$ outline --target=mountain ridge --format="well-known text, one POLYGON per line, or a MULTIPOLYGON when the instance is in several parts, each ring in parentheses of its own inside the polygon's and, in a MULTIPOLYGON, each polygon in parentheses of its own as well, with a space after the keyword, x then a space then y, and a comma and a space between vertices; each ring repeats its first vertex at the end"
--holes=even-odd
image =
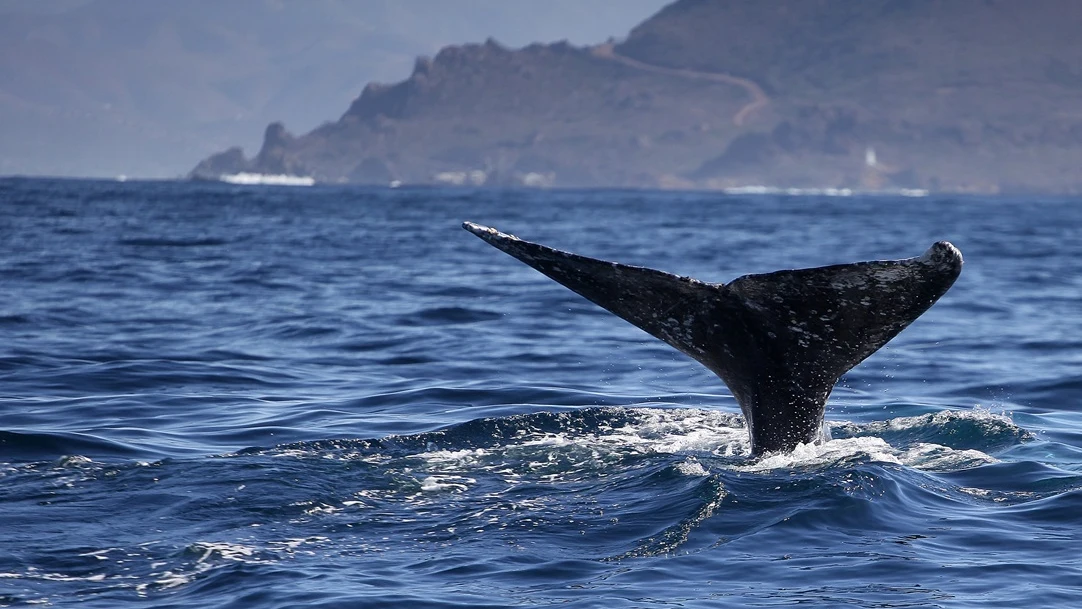
POLYGON ((811 188, 918 189, 948 192, 1082 192, 1082 179, 1075 175, 1082 153, 1082 69, 1082 47, 1073 34, 1082 23, 1082 5, 1065 0, 1036 0, 1026 4, 992 0, 866 0, 857 4, 841 0, 677 0, 631 30, 625 40, 603 45, 536 44, 513 50, 494 42, 448 46, 431 59, 420 58, 407 79, 390 85, 370 84, 339 118, 296 138, 277 125, 251 161, 235 150, 209 158, 193 170, 192 177, 214 178, 216 174, 241 171, 308 174, 323 182, 521 184, 526 176, 545 176, 539 184, 574 187, 729 188, 762 185, 811 188))

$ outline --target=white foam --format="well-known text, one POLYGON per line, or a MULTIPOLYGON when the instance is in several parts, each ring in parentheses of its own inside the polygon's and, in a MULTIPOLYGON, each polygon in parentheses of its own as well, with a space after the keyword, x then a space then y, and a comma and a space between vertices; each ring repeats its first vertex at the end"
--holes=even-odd
MULTIPOLYGON (((629 454, 654 454, 687 455, 688 459, 675 466, 684 475, 708 475, 707 470, 693 456, 698 453, 738 459, 750 455, 750 444, 747 431, 738 415, 711 410, 643 408, 636 410, 636 421, 620 427, 603 427, 587 433, 564 432, 539 435, 519 434, 520 440, 487 449, 431 450, 412 456, 424 462, 416 472, 427 476, 421 482, 421 491, 466 491, 475 481, 460 475, 474 470, 500 474, 509 485, 519 482, 522 475, 553 482, 586 469, 600 468, 629 454)), ((835 427, 862 432, 858 437, 831 439, 828 425, 818 441, 799 445, 790 453, 769 455, 757 460, 722 465, 739 471, 762 472, 779 469, 821 467, 856 459, 938 471, 963 469, 997 461, 979 450, 958 450, 932 443, 895 447, 873 433, 930 426, 941 427, 959 420, 983 421, 993 425, 1011 424, 1009 418, 982 410, 946 411, 861 425, 845 422, 834 423, 835 427)))
POLYGON ((709 475, 709 473, 700 462, 693 458, 689 458, 689 459, 680 463, 675 466, 675 469, 682 474, 691 477, 705 477, 709 475))
POLYGON ((329 538, 321 536, 313 536, 305 538, 288 538, 284 540, 268 542, 268 547, 283 551, 288 554, 296 554, 313 555, 316 553, 309 550, 301 551, 301 547, 305 545, 323 543, 329 541, 329 538))
POLYGON ((902 431, 922 427, 943 427, 952 422, 968 420, 978 422, 988 427, 1007 425, 1013 427, 1014 423, 1009 415, 994 413, 985 408, 977 407, 969 410, 947 410, 910 417, 903 417, 866 424, 860 427, 872 431, 902 431))
POLYGON ((794 196, 837 196, 844 197, 853 196, 854 190, 847 188, 793 188, 758 185, 749 185, 745 186, 727 188, 721 189, 725 194, 742 195, 777 195, 782 194, 794 196))
POLYGON ((327 515, 336 513, 344 510, 344 507, 338 507, 329 505, 324 503, 312 504, 308 502, 302 502, 299 504, 292 504, 298 507, 307 506, 304 510, 304 514, 309 516, 316 515, 327 515))
POLYGON ((315 184, 315 179, 309 176, 298 176, 282 174, 275 175, 271 174, 262 174, 242 172, 235 174, 223 174, 218 177, 220 181, 232 184, 245 185, 269 185, 292 186, 311 186, 315 184))
POLYGON ((856 457, 863 457, 875 462, 901 464, 897 451, 883 440, 875 437, 860 437, 835 440, 818 443, 798 444, 794 450, 788 453, 768 455, 760 460, 745 465, 735 466, 738 470, 758 472, 780 469, 801 468, 829 465, 856 457))
MULTIPOLYGON (((154 580, 153 584, 163 589, 169 589, 181 586, 185 584, 189 583, 195 579, 197 573, 178 574, 171 571, 166 571, 158 575, 159 579, 154 580)), ((137 592, 144 593, 148 586, 145 583, 136 587, 137 592)))
POLYGON ((880 190, 864 190, 860 189, 828 187, 818 188, 799 188, 757 185, 741 186, 721 189, 723 193, 731 195, 773 195, 806 196, 849 197, 854 195, 920 197, 926 197, 930 194, 928 190, 907 188, 880 190))
POLYGON ((220 558, 233 561, 251 562, 257 551, 256 548, 239 544, 219 542, 196 542, 187 548, 192 552, 201 554, 196 563, 202 563, 211 558, 220 558))
POLYGON ((872 462, 895 464, 926 471, 955 471, 998 462, 995 458, 978 450, 968 449, 956 449, 932 443, 922 443, 903 449, 896 448, 881 438, 870 436, 863 436, 828 441, 820 443, 800 444, 790 453, 769 455, 755 462, 734 467, 742 471, 760 472, 781 469, 816 467, 826 466, 852 459, 866 459, 872 462))
POLYGON ((468 490, 469 486, 477 482, 473 479, 461 476, 428 476, 421 481, 421 490, 425 492, 451 491, 462 492, 468 490))
MULTIPOLYGON (((999 433, 1006 424, 1017 430, 1008 417, 980 409, 967 411, 952 410, 862 424, 840 421, 825 427, 817 441, 799 445, 794 451, 750 460, 750 441, 742 417, 734 413, 705 409, 644 407, 633 409, 627 423, 590 428, 574 427, 556 432, 541 433, 524 428, 484 448, 446 449, 430 443, 426 448, 405 457, 378 456, 351 453, 323 454, 324 458, 393 461, 412 482, 386 490, 358 491, 344 503, 331 506, 316 503, 306 506, 308 515, 332 515, 342 509, 368 509, 373 499, 403 493, 412 501, 428 502, 441 493, 464 493, 476 487, 476 477, 493 475, 511 487, 526 481, 548 483, 579 479, 590 472, 605 472, 634 455, 676 455, 674 468, 684 476, 708 476, 711 468, 750 472, 826 467, 863 462, 880 463, 933 471, 952 471, 996 462, 995 458, 978 450, 954 449, 940 444, 904 442, 894 446, 878 435, 899 430, 929 428, 934 433, 962 420, 987 424, 989 433, 999 433), (831 439, 829 427, 846 431, 842 439, 831 439), (722 457, 720 462, 701 457, 722 457)), ((275 456, 312 456, 311 451, 291 449, 275 456)))
POLYGON ((617 442, 633 447, 639 452, 673 454, 692 452, 701 452, 732 456, 750 453, 747 432, 740 418, 734 415, 717 411, 689 409, 645 409, 638 412, 647 415, 635 424, 616 429, 604 439, 611 442, 617 442))
POLYGON ((456 451, 440 450, 431 450, 423 453, 425 460, 431 463, 450 463, 473 462, 489 453, 483 449, 465 449, 456 451))
POLYGON ((903 452, 900 459, 905 465, 918 469, 930 471, 956 471, 998 462, 998 460, 980 451, 971 449, 957 450, 937 444, 925 443, 920 443, 903 452))

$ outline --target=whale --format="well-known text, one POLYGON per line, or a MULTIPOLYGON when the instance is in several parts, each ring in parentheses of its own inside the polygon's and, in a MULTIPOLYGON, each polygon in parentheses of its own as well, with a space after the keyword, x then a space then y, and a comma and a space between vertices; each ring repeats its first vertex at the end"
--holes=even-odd
POLYGON ((723 381, 739 405, 749 431, 752 457, 791 451, 801 444, 812 444, 821 437, 827 399, 841 376, 885 345, 932 306, 955 283, 964 262, 960 251, 946 240, 935 243, 920 256, 901 260, 877 260, 745 275, 726 283, 709 283, 653 269, 600 260, 530 242, 485 226, 466 221, 462 226, 486 242, 701 363, 723 381))

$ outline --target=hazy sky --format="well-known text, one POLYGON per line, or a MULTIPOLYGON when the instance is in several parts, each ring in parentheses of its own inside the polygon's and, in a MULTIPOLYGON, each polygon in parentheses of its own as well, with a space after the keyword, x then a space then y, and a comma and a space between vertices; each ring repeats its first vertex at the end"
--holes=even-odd
POLYGON ((368 81, 394 82, 408 77, 416 55, 431 55, 444 45, 483 41, 490 36, 509 46, 566 39, 582 46, 621 36, 669 2, 657 0, 0 0, 0 174, 174 177, 187 173, 201 158, 231 145, 243 145, 251 155, 268 123, 281 120, 297 134, 340 116, 368 81))

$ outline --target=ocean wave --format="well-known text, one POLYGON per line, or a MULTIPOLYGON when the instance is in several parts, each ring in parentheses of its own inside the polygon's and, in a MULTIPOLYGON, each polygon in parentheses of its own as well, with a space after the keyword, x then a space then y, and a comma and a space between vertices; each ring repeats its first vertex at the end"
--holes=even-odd
POLYGON ((141 455, 142 451, 129 445, 116 441, 87 434, 67 432, 42 432, 4 431, 0 430, 0 452, 3 456, 0 461, 11 463, 57 459, 66 456, 91 454, 91 455, 127 458, 141 455))
POLYGON ((830 422, 830 431, 832 436, 847 438, 874 436, 896 445, 906 447, 920 444, 941 445, 956 450, 974 449, 980 451, 999 451, 1034 438, 1032 433, 1016 425, 1008 415, 995 413, 983 408, 975 408, 968 410, 945 410, 912 417, 903 417, 868 423, 830 422))
POLYGON ((184 238, 180 239, 159 237, 155 238, 151 237, 144 237, 140 238, 126 238, 118 240, 118 244, 126 246, 143 247, 197 247, 220 246, 231 243, 226 239, 206 237, 200 238, 184 238))
MULTIPOLYGON (((94 560, 77 568, 54 568, 54 583, 73 587, 93 581, 104 591, 130 591, 141 596, 204 588, 271 570, 299 568, 297 560, 343 561, 361 554, 466 546, 476 548, 545 545, 547 552, 589 556, 593 565, 701 553, 724 543, 740 546, 758 538, 854 525, 892 530, 891 519, 912 523, 925 505, 1018 505, 1018 518, 1055 520, 1074 507, 1078 479, 1063 475, 1051 495, 1028 488, 1000 488, 986 481, 1026 478, 983 471, 1006 465, 977 450, 916 442, 900 445, 870 434, 822 441, 786 454, 750 459, 746 430, 738 414, 714 410, 651 406, 590 408, 482 418, 430 432, 368 439, 318 440, 245 450, 209 458, 170 459, 149 463, 108 464, 76 456, 51 463, 53 501, 126 487, 128 501, 136 501, 181 531, 193 526, 196 539, 178 547, 156 542, 115 552, 116 544, 80 551, 94 560), (211 530, 199 523, 221 523, 211 530)), ((878 429, 940 434, 960 420, 980 421, 994 445, 1010 422, 996 414, 945 411, 856 426, 863 435, 878 429)), ((39 581, 43 572, 4 568, 5 576, 23 582, 39 581)), ((15 491, 27 495, 33 472, 15 473, 15 491)), ((1048 476, 1034 471, 1033 485, 1047 484, 1048 476)))
POLYGON ((477 419, 436 431, 409 436, 392 436, 380 439, 307 442, 269 449, 250 449, 256 452, 307 454, 346 459, 371 454, 424 459, 431 467, 453 462, 458 470, 503 468, 511 463, 573 474, 579 468, 629 455, 707 455, 723 459, 726 467, 749 472, 825 467, 857 462, 876 462, 902 465, 930 471, 951 471, 998 461, 986 452, 1003 449, 1032 438, 1027 431, 1015 425, 1008 417, 980 410, 939 412, 872 423, 830 423, 830 433, 842 437, 800 446, 792 452, 750 459, 750 445, 741 416, 723 411, 680 408, 602 407, 477 419))
POLYGON ((418 326, 441 325, 464 324, 488 321, 500 318, 504 315, 498 312, 480 309, 463 307, 435 307, 425 309, 406 315, 401 316, 399 322, 405 326, 418 326))

